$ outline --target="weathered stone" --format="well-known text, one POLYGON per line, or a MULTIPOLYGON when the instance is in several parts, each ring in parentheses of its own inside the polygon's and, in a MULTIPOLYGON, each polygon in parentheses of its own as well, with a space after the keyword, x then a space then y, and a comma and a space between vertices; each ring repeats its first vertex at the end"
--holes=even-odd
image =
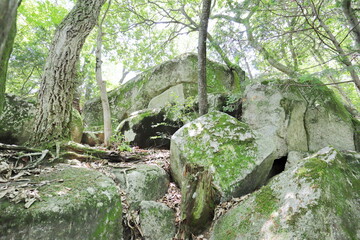
POLYGON ((90 146, 94 146, 102 144, 104 141, 104 133, 100 131, 97 132, 85 131, 84 130, 81 141, 82 144, 86 144, 90 146))
MULTIPOLYGON (((36 112, 36 107, 34 102, 25 100, 19 97, 12 95, 7 94, 6 97, 5 107, 3 112, 0 116, 0 142, 4 143, 15 144, 22 144, 26 142, 30 137, 33 131, 33 125, 34 119, 36 112)), ((83 125, 82 118, 78 111, 73 109, 72 114, 72 118, 70 124, 70 134, 71 140, 76 142, 80 142, 83 130, 83 125)))
POLYGON ((164 196, 167 191, 169 183, 169 179, 164 169, 154 165, 149 165, 141 164, 129 169, 118 169, 114 168, 113 172, 120 183, 121 188, 127 193, 128 199, 135 207, 142 201, 146 201, 157 200, 164 196))
POLYGON ((285 167, 285 171, 286 170, 298 164, 299 161, 306 157, 307 154, 303 152, 293 151, 291 151, 288 153, 287 160, 285 167))
POLYGON ((172 239, 175 235, 176 231, 175 224, 175 212, 164 204, 162 203, 151 201, 141 201, 139 210, 140 214, 140 225, 143 235, 146 240, 167 240, 172 239))
POLYGON ((184 87, 182 83, 172 87, 165 91, 159 95, 151 99, 148 105, 149 110, 150 109, 163 108, 168 104, 174 102, 181 104, 185 103, 184 87))
POLYGON ((301 161, 295 166, 272 179, 268 185, 255 192, 224 215, 215 224, 210 239, 285 239, 360 239, 360 155, 354 152, 342 153, 332 148, 324 148, 317 153, 301 161))
POLYGON ((215 111, 207 114, 185 125, 174 134, 171 139, 171 147, 170 164, 172 175, 176 182, 181 186, 183 177, 184 167, 186 163, 193 163, 201 166, 213 173, 213 180, 216 187, 220 193, 223 200, 243 195, 252 191, 264 183, 275 159, 272 153, 265 156, 258 150, 255 140, 255 136, 249 128, 247 124, 241 122, 227 114, 215 111))
POLYGON ((32 128, 33 120, 35 113, 35 104, 32 102, 30 102, 13 95, 6 94, 5 99, 5 106, 1 116, 0 114, 0 142, 4 143, 15 144, 22 144, 28 140, 32 132, 32 128))
MULTIPOLYGON (((284 86, 280 84, 273 83, 263 84, 256 84, 248 86, 245 92, 245 100, 243 106, 243 121, 249 124, 252 130, 256 132, 259 137, 258 143, 265 155, 275 151, 277 158, 284 156, 290 151, 298 151, 302 152, 311 151, 316 151, 326 146, 330 145, 342 150, 355 150, 355 143, 354 136, 355 132, 352 117, 343 105, 337 98, 331 90, 326 87, 320 87, 316 85, 307 87, 300 87, 291 82, 284 86)), ((321 84, 321 82, 316 82, 316 84, 321 84)))
MULTIPOLYGON (((184 54, 177 58, 159 65, 148 71, 141 74, 113 91, 109 92, 109 100, 111 109, 112 117, 116 119, 120 122, 129 117, 131 113, 151 107, 163 106, 174 99, 171 95, 172 92, 177 95, 179 99, 185 99, 191 96, 196 96, 197 90, 197 56, 194 54, 184 54), (163 100, 165 101, 162 103, 158 101, 163 100)), ((223 93, 230 92, 240 84, 234 80, 233 73, 224 66, 208 60, 207 71, 208 93, 223 93)), ((99 97, 85 104, 84 111, 84 119, 88 126, 92 127, 101 126, 102 122, 101 102, 99 97)))
POLYGON ((37 183, 49 181, 49 183, 39 187, 39 193, 43 201, 36 201, 29 209, 25 209, 23 203, 16 204, 8 202, 8 200, 0 199, 0 210, 1 214, 0 219, 0 239, 56 239, 60 240, 67 239, 122 239, 122 207, 119 195, 115 183, 109 178, 96 171, 83 168, 77 168, 66 166, 58 166, 55 171, 47 174, 42 174, 37 177, 32 177, 31 182, 37 183))
POLYGON ((169 149, 170 145, 170 136, 179 128, 176 123, 170 120, 165 118, 164 112, 159 109, 148 110, 138 111, 131 114, 131 116, 120 123, 115 131, 124 135, 124 140, 132 145, 138 146, 142 148, 147 148, 151 147, 164 148, 169 149))

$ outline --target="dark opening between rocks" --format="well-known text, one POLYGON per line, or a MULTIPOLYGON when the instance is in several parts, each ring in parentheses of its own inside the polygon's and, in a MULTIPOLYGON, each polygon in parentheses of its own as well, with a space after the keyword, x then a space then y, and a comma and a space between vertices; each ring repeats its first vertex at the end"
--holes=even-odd
POLYGON ((279 174, 285 170, 285 166, 287 161, 287 156, 285 156, 278 159, 275 159, 271 170, 270 171, 267 178, 269 180, 273 177, 279 174))

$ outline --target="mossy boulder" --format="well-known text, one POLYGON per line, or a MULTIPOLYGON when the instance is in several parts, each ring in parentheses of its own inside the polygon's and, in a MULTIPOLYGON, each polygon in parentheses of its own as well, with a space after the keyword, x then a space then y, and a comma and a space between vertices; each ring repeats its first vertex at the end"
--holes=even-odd
POLYGON ((212 173, 214 184, 221 195, 222 200, 226 200, 232 197, 237 197, 250 192, 264 183, 272 166, 274 159, 272 155, 264 156, 258 152, 258 148, 255 140, 255 136, 246 123, 241 122, 227 114, 217 111, 213 111, 185 125, 174 134, 171 139, 170 156, 170 164, 172 175, 176 182, 182 187, 183 181, 184 168, 187 163, 192 163, 200 166, 204 166, 204 170, 208 170, 212 173))
MULTIPOLYGON (((197 59, 197 55, 193 54, 185 54, 159 65, 139 75, 118 88, 108 93, 112 116, 118 124, 123 120, 129 117, 131 113, 148 108, 156 108, 165 106, 169 102, 174 101, 181 102, 190 96, 196 96, 197 92, 197 76, 198 72, 197 59)), ((208 93, 223 93, 230 92, 237 88, 239 84, 234 77, 231 71, 226 67, 218 63, 208 61, 207 69, 208 93)), ((86 103, 84 109, 84 118, 87 125, 91 128, 95 129, 102 125, 101 99, 97 98, 86 103)))
POLYGON ((175 224, 175 212, 163 203, 156 202, 152 201, 141 201, 139 209, 140 225, 143 236, 146 240, 166 240, 173 239, 175 235, 176 231, 175 224))
POLYGON ((242 120, 247 123, 259 136, 259 145, 264 153, 276 152, 277 158, 284 156, 290 151, 309 152, 314 152, 326 146, 330 145, 342 150, 355 150, 355 127, 350 114, 341 102, 338 100, 333 91, 325 86, 320 86, 321 82, 316 82, 305 87, 299 86, 294 82, 283 84, 276 83, 256 84, 248 86, 246 90, 242 108, 243 116, 242 120))
POLYGON ((130 168, 118 169, 114 168, 113 172, 120 184, 120 187, 126 192, 128 200, 136 209, 141 201, 154 201, 159 199, 164 196, 168 189, 169 182, 169 178, 165 171, 161 168, 155 165, 140 164, 130 168))
POLYGON ((41 174, 31 178, 31 183, 37 184, 42 182, 46 184, 38 188, 42 201, 36 201, 30 208, 25 209, 23 203, 16 204, 11 203, 4 199, 0 200, 0 239, 90 239, 122 239, 122 207, 120 197, 116 185, 111 179, 96 171, 83 168, 77 168, 59 165, 53 172, 41 174))
MULTIPOLYGON (((14 95, 6 94, 5 99, 5 106, 3 111, 0 117, 0 142, 4 143, 13 144, 22 144, 26 142, 30 138, 33 131, 33 125, 35 117, 36 111, 36 105, 35 101, 29 100, 24 99, 20 97, 14 95)), ((72 141, 79 142, 81 141, 83 130, 83 122, 82 117, 77 110, 73 109, 72 114, 70 125, 70 137, 72 141)))
POLYGON ((0 116, 0 142, 4 143, 15 144, 21 144, 28 140, 32 131, 33 120, 35 115, 35 102, 28 101, 14 95, 6 94, 5 97, 5 106, 1 115, 0 116))
POLYGON ((210 239, 285 239, 360 239, 360 154, 353 152, 341 152, 333 148, 327 147, 313 155, 300 161, 297 165, 282 173, 271 180, 269 184, 255 192, 224 215, 215 224, 210 239))

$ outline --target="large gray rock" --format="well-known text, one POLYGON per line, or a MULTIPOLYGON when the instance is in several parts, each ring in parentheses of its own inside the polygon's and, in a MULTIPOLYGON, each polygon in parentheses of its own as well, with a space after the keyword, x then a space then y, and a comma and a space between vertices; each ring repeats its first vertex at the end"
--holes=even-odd
POLYGON ((32 178, 31 182, 35 184, 41 182, 48 183, 38 189, 42 201, 36 201, 29 209, 25 209, 23 203, 13 204, 4 199, 0 200, 0 239, 52 239, 56 240, 73 239, 122 239, 122 207, 120 197, 115 183, 109 178, 96 171, 83 168, 74 168, 68 167, 59 167, 53 172, 32 178))
MULTIPOLYGON (((14 95, 6 94, 5 99, 5 105, 4 110, 0 116, 0 142, 4 143, 15 144, 22 144, 26 142, 30 138, 33 131, 33 126, 36 110, 35 102, 30 101, 26 100, 14 95)), ((81 141, 83 130, 83 122, 82 117, 77 110, 73 109, 72 112, 72 116, 69 128, 70 130, 70 137, 72 141, 79 142, 81 141)))
POLYGON ((290 82, 289 85, 273 84, 256 84, 248 86, 245 92, 243 108, 243 116, 242 120, 250 125, 251 129, 255 131, 259 138, 258 144, 264 154, 275 152, 277 157, 286 156, 287 152, 294 151, 304 152, 311 151, 316 151, 326 146, 330 145, 342 150, 355 150, 355 129, 354 122, 351 115, 339 101, 332 91, 326 87, 321 87, 316 85, 308 87, 299 87, 290 82))
POLYGON ((176 231, 175 224, 175 212, 164 204, 162 203, 151 201, 141 201, 139 211, 140 221, 140 225, 143 235, 146 240, 168 240, 172 239, 175 235, 176 231))
POLYGON ((342 153, 332 148, 327 147, 315 154, 301 161, 295 166, 272 179, 268 185, 255 192, 224 215, 215 223, 210 239, 225 239, 229 240, 236 239, 277 239, 281 240, 296 239, 329 239, 333 240, 342 239, 360 239, 360 154, 353 152, 342 153))
MULTIPOLYGON (((109 100, 111 109, 112 117, 117 119, 118 123, 129 117, 131 113, 148 108, 160 108, 172 101, 183 102, 190 96, 196 96, 197 92, 197 55, 193 54, 184 54, 179 57, 155 67, 154 68, 139 75, 113 91, 109 92, 109 100)), ((224 66, 208 60, 207 71, 208 93, 225 93, 230 92, 236 88, 239 84, 235 82, 232 72, 224 66)), ((102 125, 102 110, 100 97, 86 103, 84 109, 84 118, 87 125, 91 127, 102 125)))
POLYGON ((28 140, 32 131, 32 127, 33 121, 35 114, 35 103, 22 99, 14 95, 10 95, 6 94, 5 99, 5 106, 3 111, 0 117, 0 142, 5 143, 17 144, 21 144, 28 140))
POLYGON ((184 168, 187 163, 192 163, 201 166, 213 173, 213 181, 223 200, 243 195, 252 191, 256 188, 263 184, 266 180, 274 160, 274 154, 270 153, 266 155, 259 151, 258 147, 255 140, 255 136, 249 128, 247 124, 241 122, 227 114, 216 111, 207 114, 185 125, 174 134, 171 139, 171 147, 170 164, 172 175, 177 183, 182 186, 184 168))
POLYGON ((113 172, 120 183, 120 187, 126 192, 129 202, 133 204, 135 207, 142 201, 146 201, 157 200, 164 196, 168 189, 169 179, 165 171, 161 168, 155 165, 151 165, 141 164, 128 169, 118 169, 114 168, 113 172))

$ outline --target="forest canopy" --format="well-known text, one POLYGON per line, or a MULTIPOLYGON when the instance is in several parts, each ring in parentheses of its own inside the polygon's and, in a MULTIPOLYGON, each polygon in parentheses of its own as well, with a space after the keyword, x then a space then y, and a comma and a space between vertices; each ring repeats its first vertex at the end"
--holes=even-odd
MULTIPOLYGON (((360 27, 359 22, 360 2, 352 0, 284 0, 276 1, 270 0, 242 1, 218 0, 212 2, 207 37, 208 57, 225 65, 239 76, 244 85, 251 82, 275 80, 285 83, 289 80, 295 80, 301 86, 318 80, 334 89, 350 110, 360 109, 359 89, 360 89, 359 69, 360 53, 360 27)), ((200 24, 201 0, 177 0, 163 1, 151 0, 121 1, 105 1, 97 17, 98 21, 85 37, 76 62, 76 70, 73 75, 74 97, 80 102, 79 109, 87 100, 101 95, 96 85, 95 68, 97 60, 95 54, 98 42, 99 20, 103 19, 101 27, 103 79, 107 84, 107 89, 113 89, 136 74, 183 53, 197 51, 196 39, 200 24)), ((17 18, 17 32, 12 48, 12 52, 8 61, 4 60, 2 70, 6 77, 0 82, 4 87, 6 79, 6 92, 33 99, 38 95, 41 79, 45 77, 44 67, 52 47, 57 42, 54 36, 78 3, 88 1, 56 0, 18 1, 17 18)))

